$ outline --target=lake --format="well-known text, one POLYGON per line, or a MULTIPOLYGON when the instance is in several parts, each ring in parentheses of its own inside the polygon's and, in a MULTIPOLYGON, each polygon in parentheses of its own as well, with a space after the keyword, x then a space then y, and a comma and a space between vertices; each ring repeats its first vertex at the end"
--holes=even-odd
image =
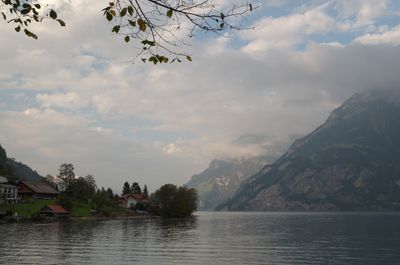
POLYGON ((195 218, 183 220, 172 219, 142 218, 119 220, 73 221, 44 224, 36 223, 0 224, 0 264, 14 265, 27 264, 156 264, 187 264, 191 265, 224 264, 342 264, 400 264, 400 213, 279 213, 199 212, 195 218))

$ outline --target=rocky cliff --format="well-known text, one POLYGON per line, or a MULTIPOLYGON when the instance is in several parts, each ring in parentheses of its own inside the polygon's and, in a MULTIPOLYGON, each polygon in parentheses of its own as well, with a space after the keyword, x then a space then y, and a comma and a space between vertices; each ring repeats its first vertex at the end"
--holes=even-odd
POLYGON ((400 93, 396 91, 384 90, 372 90, 362 93, 356 94, 349 99, 341 106, 333 111, 325 123, 307 136, 295 141, 288 151, 272 165, 265 167, 255 175, 245 181, 229 201, 218 206, 218 209, 231 210, 254 210, 259 211, 276 210, 280 211, 287 210, 396 210, 400 209, 400 93))

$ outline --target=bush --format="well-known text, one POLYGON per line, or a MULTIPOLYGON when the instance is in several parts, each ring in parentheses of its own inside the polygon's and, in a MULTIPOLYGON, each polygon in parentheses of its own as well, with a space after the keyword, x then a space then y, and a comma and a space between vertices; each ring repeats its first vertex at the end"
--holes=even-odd
POLYGON ((187 217, 192 216, 193 212, 197 210, 197 204, 198 198, 196 189, 189 189, 183 186, 179 187, 175 185, 171 184, 166 184, 161 187, 153 194, 151 196, 150 211, 154 214, 166 217, 187 217))

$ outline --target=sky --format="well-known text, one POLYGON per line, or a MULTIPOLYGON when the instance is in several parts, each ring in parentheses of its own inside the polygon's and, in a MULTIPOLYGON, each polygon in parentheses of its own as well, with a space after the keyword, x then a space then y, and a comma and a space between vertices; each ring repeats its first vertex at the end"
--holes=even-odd
MULTIPOLYGON (((54 7, 68 26, 61 29, 57 23, 46 22, 34 28, 40 39, 33 40, 15 32, 10 24, 0 23, 1 38, 0 85, 0 143, 7 151, 8 156, 24 162, 43 175, 49 174, 56 175, 60 163, 73 163, 76 175, 94 174, 98 186, 107 186, 119 192, 124 181, 146 183, 152 192, 164 183, 185 184, 193 175, 205 169, 213 158, 229 159, 263 155, 278 156, 297 138, 309 133, 324 121, 332 110, 353 94, 367 89, 398 88, 400 79, 400 1, 369 0, 295 1, 273 0, 258 1, 259 6, 245 21, 237 22, 255 29, 228 32, 224 35, 200 34, 188 41, 189 45, 182 48, 193 56, 193 62, 155 66, 148 64, 129 62, 136 55, 133 47, 110 33, 112 27, 102 16, 100 10, 108 3, 94 0, 73 0, 69 2, 56 1, 54 7)), ((218 1, 229 6, 233 1, 218 1)))

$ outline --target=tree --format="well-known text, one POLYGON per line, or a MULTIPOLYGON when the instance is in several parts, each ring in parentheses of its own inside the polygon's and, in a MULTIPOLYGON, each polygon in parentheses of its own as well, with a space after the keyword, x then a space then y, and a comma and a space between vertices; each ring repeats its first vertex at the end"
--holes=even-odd
POLYGON ((114 200, 114 194, 111 188, 109 186, 106 191, 108 199, 112 200, 113 198, 114 200))
POLYGON ((131 189, 129 184, 130 183, 126 181, 123 186, 122 194, 129 194, 131 193, 131 189))
POLYGON ((197 205, 198 197, 196 189, 190 189, 184 186, 178 187, 172 184, 166 184, 161 187, 153 194, 151 196, 150 200, 150 204, 151 211, 155 214, 160 215, 166 217, 188 217, 192 215, 195 210, 197 210, 197 205))
POLYGON ((137 194, 141 195, 142 193, 140 185, 136 182, 132 183, 132 185, 131 190, 132 194, 137 194))
POLYGON ((84 178, 87 184, 93 188, 95 191, 97 188, 96 182, 94 176, 89 174, 90 175, 85 176, 85 178, 84 178))
POLYGON ((147 185, 144 185, 143 194, 143 195, 147 200, 149 197, 149 195, 147 185))
MULTIPOLYGON (((192 58, 181 50, 181 46, 186 44, 185 38, 179 37, 180 32, 184 32, 189 38, 194 36, 196 31, 219 33, 220 34, 233 29, 243 29, 240 25, 240 18, 242 18, 254 9, 252 3, 246 3, 238 5, 234 4, 227 7, 220 6, 213 0, 112 0, 102 10, 104 18, 111 24, 111 32, 122 39, 125 43, 133 42, 137 51, 133 61, 140 57, 143 62, 159 63, 180 62, 184 57, 191 62, 192 58), (174 58, 170 59, 171 54, 174 58)), ((16 0, 0 0, 3 4, 0 8, 3 19, 9 23, 14 23, 16 32, 23 32, 29 37, 37 39, 37 35, 28 30, 31 23, 40 23, 45 20, 57 21, 63 27, 67 24, 59 18, 57 12, 49 6, 44 6, 37 0, 26 1, 16 0)))
POLYGON ((75 179, 74 167, 71 163, 64 163, 60 165, 59 169, 59 173, 58 178, 62 180, 64 183, 67 190, 69 186, 75 179))
POLYGON ((54 187, 57 187, 57 179, 53 176, 49 174, 47 174, 44 179, 45 182, 54 187))

